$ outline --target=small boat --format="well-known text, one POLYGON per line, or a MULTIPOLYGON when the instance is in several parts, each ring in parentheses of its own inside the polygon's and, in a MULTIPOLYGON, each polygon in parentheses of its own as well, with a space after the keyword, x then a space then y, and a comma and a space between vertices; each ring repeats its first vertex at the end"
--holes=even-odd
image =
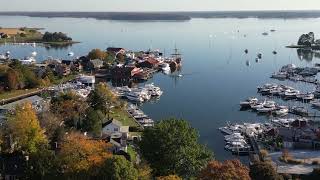
POLYGON ((276 110, 274 112, 275 115, 280 116, 284 116, 288 114, 289 112, 289 111, 288 107, 284 106, 278 106, 276 110))
POLYGON ((18 60, 22 63, 21 64, 27 65, 34 64, 36 63, 36 59, 33 57, 26 57, 23 59, 18 60))
POLYGON ((132 101, 137 102, 143 102, 144 101, 144 97, 143 99, 139 94, 133 92, 132 94, 131 92, 126 94, 126 98, 127 98, 132 101))
POLYGON ((74 55, 74 51, 73 53, 72 51, 68 53, 68 56, 73 57, 74 55))
POLYGON ((251 107, 251 105, 257 103, 258 101, 258 99, 254 97, 251 97, 246 100, 241 102, 240 101, 240 106, 243 108, 251 107))
POLYGON ((277 72, 279 73, 275 73, 271 75, 271 78, 282 80, 285 80, 287 78, 288 74, 285 72, 277 72))
POLYGON ((276 108, 268 107, 261 107, 263 108, 259 108, 257 109, 258 113, 267 113, 272 111, 276 108))
POLYGON ((246 62, 247 67, 248 66, 250 66, 250 61, 248 59, 246 62))
POLYGON ((265 36, 269 35, 268 32, 264 32, 261 34, 265 36))
POLYGON ((248 54, 248 49, 246 49, 244 50, 245 54, 248 54))
POLYGON ((271 52, 275 55, 277 54, 277 51, 275 51, 271 52))
POLYGON ((276 30, 275 29, 271 29, 270 32, 275 32, 276 30))
POLYGON ((257 56, 259 59, 262 59, 262 53, 258 53, 257 56))
POLYGON ((292 113, 302 116, 308 116, 309 115, 308 110, 304 107, 298 107, 294 106, 293 108, 292 106, 292 113))
POLYGON ((311 101, 310 103, 313 107, 318 108, 320 108, 320 101, 318 100, 313 100, 315 101, 311 101))
POLYGON ((36 55, 37 57, 37 52, 35 51, 34 51, 30 54, 35 57, 36 55))

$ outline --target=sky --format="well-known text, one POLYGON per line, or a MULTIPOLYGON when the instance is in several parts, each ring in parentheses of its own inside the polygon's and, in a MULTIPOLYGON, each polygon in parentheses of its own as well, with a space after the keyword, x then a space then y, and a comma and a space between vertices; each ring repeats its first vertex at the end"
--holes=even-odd
POLYGON ((179 11, 213 11, 236 10, 320 10, 320 0, 0 0, 1 4, 0 11, 109 11, 179 11))

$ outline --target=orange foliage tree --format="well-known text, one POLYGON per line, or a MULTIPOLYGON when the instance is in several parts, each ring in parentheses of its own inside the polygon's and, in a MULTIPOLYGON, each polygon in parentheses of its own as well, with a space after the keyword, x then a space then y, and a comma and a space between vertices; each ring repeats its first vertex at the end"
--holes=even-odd
POLYGON ((96 167, 100 167, 104 163, 106 159, 110 158, 112 155, 109 150, 111 145, 104 142, 105 141, 91 140, 85 136, 81 134, 77 133, 71 133, 70 135, 66 135, 64 142, 61 145, 61 149, 58 155, 59 160, 64 172, 72 174, 85 173, 92 175, 96 175, 97 171, 95 171, 96 167))
POLYGON ((208 163, 207 167, 202 170, 200 174, 199 179, 204 180, 213 180, 211 179, 220 180, 250 180, 249 171, 249 169, 238 160, 227 160, 222 163, 218 161, 212 161, 208 163))

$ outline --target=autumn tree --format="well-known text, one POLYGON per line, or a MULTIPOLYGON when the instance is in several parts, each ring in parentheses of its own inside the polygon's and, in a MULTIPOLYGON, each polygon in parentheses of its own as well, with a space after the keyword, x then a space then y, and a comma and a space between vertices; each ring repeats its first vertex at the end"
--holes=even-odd
POLYGON ((158 123, 152 128, 148 128, 143 131, 141 143, 140 141, 139 145, 140 149, 143 156, 150 164, 151 168, 153 169, 156 176, 165 176, 173 174, 177 174, 181 177, 186 178, 193 176, 197 176, 201 169, 213 158, 212 153, 205 146, 201 145, 198 141, 199 136, 197 131, 193 128, 190 125, 187 121, 183 120, 171 119, 166 119, 168 120, 163 120, 158 123))
POLYGON ((218 161, 212 161, 208 163, 207 167, 202 170, 199 177, 200 180, 209 180, 213 179, 218 180, 250 180, 249 171, 249 169, 238 160, 229 160, 222 162, 222 163, 218 161))
POLYGON ((137 170, 130 161, 126 160, 123 156, 114 156, 113 158, 107 159, 100 169, 99 176, 98 180, 99 179, 122 180, 138 180, 138 172, 137 170))
POLYGON ((183 179, 176 175, 170 175, 168 176, 161 176, 156 178, 156 180, 181 180, 183 179))
MULTIPOLYGON (((43 130, 41 128, 35 111, 32 107, 31 103, 24 103, 23 105, 17 106, 13 114, 8 114, 6 123, 4 127, 5 134, 5 138, 9 138, 14 146, 14 151, 22 151, 28 154, 37 152, 39 147, 43 145, 43 144, 47 144, 47 140, 43 130)), ((10 151, 12 149, 9 147, 5 148, 10 151)))
POLYGON ((87 174, 88 175, 93 176, 97 175, 98 167, 102 166, 106 159, 111 157, 111 153, 108 150, 111 146, 103 141, 93 140, 88 139, 87 137, 78 133, 72 133, 67 135, 61 145, 61 149, 58 155, 60 167, 62 167, 64 173, 65 171, 66 176, 70 176, 87 174))
POLYGON ((70 92, 71 93, 63 93, 52 99, 51 104, 51 109, 54 113, 62 118, 67 126, 69 127, 73 127, 80 128, 86 111, 88 107, 88 105, 84 99, 74 93, 70 92))
POLYGON ((282 176, 278 175, 275 169, 269 161, 257 161, 250 165, 250 173, 249 173, 252 180, 279 180, 283 179, 282 176))
POLYGON ((152 170, 150 166, 143 160, 138 164, 137 163, 137 167, 139 180, 148 180, 153 179, 152 176, 153 178, 152 174, 152 170))
POLYGON ((13 69, 9 68, 7 72, 7 77, 6 82, 9 89, 10 90, 14 90, 18 89, 20 81, 19 73, 13 69))
POLYGON ((47 112, 43 112, 38 115, 39 121, 41 126, 44 130, 47 137, 50 139, 54 136, 54 134, 59 127, 63 126, 63 121, 61 117, 59 116, 58 116, 50 111, 45 111, 47 112))
POLYGON ((106 52, 101 50, 102 49, 95 49, 91 50, 88 54, 88 58, 94 60, 92 59, 96 59, 105 60, 107 58, 107 54, 106 52))

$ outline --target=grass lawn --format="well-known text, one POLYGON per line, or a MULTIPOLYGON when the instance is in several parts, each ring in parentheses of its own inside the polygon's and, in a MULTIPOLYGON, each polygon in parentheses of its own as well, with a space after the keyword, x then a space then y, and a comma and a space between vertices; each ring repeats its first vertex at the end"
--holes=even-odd
POLYGON ((7 99, 19 96, 30 93, 35 92, 40 89, 34 88, 33 89, 17 90, 12 91, 8 92, 0 93, 0 100, 7 99))
POLYGON ((137 154, 137 153, 133 147, 129 145, 127 148, 127 153, 129 154, 131 161, 132 162, 136 162, 137 158, 136 160, 137 154))
MULTIPOLYGON (((25 89, 20 90, 16 90, 0 93, 0 101, 6 99, 8 99, 23 95, 35 92, 41 89, 40 86, 39 88, 25 89)), ((53 85, 57 84, 64 83, 75 78, 77 76, 75 75, 69 75, 69 76, 61 78, 62 79, 57 79, 51 84, 53 85)))
POLYGON ((139 127, 139 126, 131 116, 130 118, 130 115, 124 110, 117 108, 115 108, 111 110, 110 116, 115 119, 123 123, 124 126, 139 127))

